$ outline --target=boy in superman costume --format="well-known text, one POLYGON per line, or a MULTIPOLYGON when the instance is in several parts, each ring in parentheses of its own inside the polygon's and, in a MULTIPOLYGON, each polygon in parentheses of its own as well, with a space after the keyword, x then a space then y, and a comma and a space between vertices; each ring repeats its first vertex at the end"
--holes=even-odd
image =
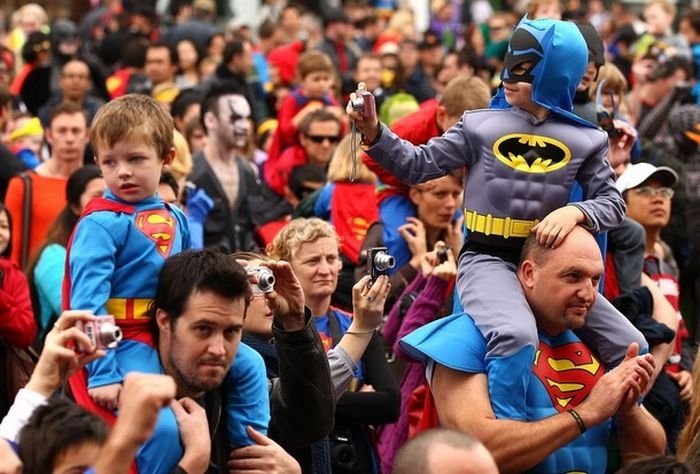
MULTIPOLYGON (((90 310, 96 315, 113 315, 125 338, 114 350, 108 350, 105 357, 90 364, 70 380, 77 403, 97 412, 108 420, 113 421, 124 376, 131 371, 163 373, 151 333, 150 319, 146 315, 147 308, 156 291, 159 274, 166 258, 191 247, 186 216, 177 208, 167 204, 156 194, 162 168, 172 162, 174 155, 172 120, 159 104, 146 96, 127 95, 113 101, 102 108, 96 116, 91 129, 91 141, 95 150, 95 159, 103 174, 108 188, 103 197, 94 199, 88 204, 77 225, 68 248, 63 301, 64 307, 90 310)), ((183 454, 175 417, 169 407, 161 410, 154 435, 136 455, 139 472, 163 472, 176 466, 183 454)))
MULTIPOLYGON (((144 95, 128 95, 112 101, 101 109, 96 116, 91 131, 91 141, 95 150, 95 159, 103 174, 108 188, 103 198, 94 199, 88 204, 77 225, 68 248, 63 294, 63 307, 90 310, 96 315, 113 315, 124 336, 118 346, 71 378, 71 388, 77 403, 97 413, 110 422, 114 421, 123 379, 128 372, 162 373, 163 369, 153 340, 151 322, 147 313, 150 302, 155 296, 160 271, 167 258, 191 247, 187 218, 178 208, 167 204, 156 194, 162 169, 174 159, 172 118, 156 101, 144 95)), ((230 442, 235 445, 250 444, 241 434, 248 423, 265 434, 269 418, 269 405, 266 401, 267 387, 264 371, 256 371, 257 356, 247 347, 236 354, 237 371, 230 370, 225 378, 230 442), (258 403, 252 409, 249 405, 251 399, 258 403)), ((177 423, 171 408, 163 408, 153 435, 139 450, 136 461, 138 471, 145 473, 169 473, 177 466, 183 455, 177 423)))
MULTIPOLYGON (((458 123, 441 136, 418 148, 400 139, 373 117, 364 117, 348 108, 348 112, 364 136, 365 150, 370 157, 404 183, 414 184, 441 176, 452 169, 467 166, 469 173, 465 183, 465 226, 468 232, 458 265, 457 290, 462 308, 472 318, 487 343, 486 363, 489 367, 489 388, 503 397, 502 402, 522 413, 529 380, 529 371, 539 342, 534 319, 514 272, 525 238, 533 231, 542 244, 555 248, 577 224, 597 233, 617 226, 624 216, 625 204, 614 184, 614 176, 608 162, 608 137, 603 131, 571 113, 573 97, 588 63, 588 48, 575 23, 545 19, 531 20, 524 18, 514 32, 504 62, 503 85, 492 101, 491 109, 466 112, 458 123), (583 187, 584 201, 569 204, 569 197, 575 181, 583 187)), ((644 352, 648 348, 642 335, 603 298, 597 298, 586 324, 576 334, 612 368, 623 360, 629 344, 636 341, 644 352)))

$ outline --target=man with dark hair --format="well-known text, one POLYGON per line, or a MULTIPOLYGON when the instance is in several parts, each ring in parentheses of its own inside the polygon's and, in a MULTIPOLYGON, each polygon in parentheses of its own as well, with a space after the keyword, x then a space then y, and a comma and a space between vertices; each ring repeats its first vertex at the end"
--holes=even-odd
POLYGON ((336 115, 324 108, 319 108, 306 116, 299 125, 299 144, 293 145, 284 150, 275 169, 275 174, 268 177, 267 183, 272 190, 279 195, 287 198, 292 204, 296 206, 296 199, 292 194, 289 188, 291 172, 297 167, 307 164, 312 165, 325 171, 336 148, 341 138, 341 124, 336 115))
POLYGON ((253 250, 257 247, 253 237, 256 223, 254 211, 261 209, 252 204, 259 193, 259 185, 251 164, 244 156, 249 139, 251 108, 243 89, 233 83, 226 83, 214 86, 203 100, 201 111, 201 120, 208 139, 205 148, 193 156, 193 171, 189 178, 198 188, 202 188, 214 201, 214 206, 204 223, 204 247, 214 247, 228 252, 253 250))
POLYGON ((48 126, 45 131, 45 138, 51 147, 51 157, 25 176, 17 176, 10 181, 5 202, 13 220, 12 234, 17 245, 13 247, 12 261, 23 267, 29 255, 43 242, 48 228, 65 205, 64 193, 67 179, 72 173, 83 165, 85 148, 88 142, 88 130, 86 114, 80 106, 73 103, 61 103, 51 110, 48 126), (28 196, 31 202, 25 202, 28 196))
POLYGON ((47 404, 36 409, 19 435, 19 454, 23 464, 23 473, 36 474, 50 470, 54 472, 70 472, 84 469, 94 464, 107 437, 109 430, 107 424, 96 415, 87 411, 70 400, 53 397, 47 404))
POLYGON ((60 103, 72 102, 80 106, 87 112, 88 122, 88 127, 100 106, 104 104, 104 101, 90 94, 92 83, 90 69, 87 63, 79 59, 70 59, 62 67, 60 71, 59 86, 59 92, 52 95, 46 103, 39 109, 38 116, 45 127, 48 125, 50 110, 60 103))
POLYGON ((148 46, 146 53, 145 68, 145 72, 152 85, 154 91, 158 86, 170 84, 174 84, 178 65, 177 49, 164 42, 155 42, 148 46))
POLYGON ((175 128, 182 133, 185 134, 186 124, 193 118, 201 114, 201 105, 204 99, 204 95, 199 91, 192 89, 187 89, 180 92, 175 98, 171 104, 170 111, 174 121, 175 128))
POLYGON ((393 467, 393 474, 497 474, 498 470, 492 456, 482 443, 468 434, 448 429, 431 429, 420 434, 408 441, 398 452, 393 467))
MULTIPOLYGON (((224 378, 232 361, 235 372, 239 357, 233 361, 233 354, 247 346, 239 345, 243 323, 252 294, 246 270, 232 257, 212 250, 183 252, 167 260, 160 276, 157 292, 151 309, 157 329, 156 333, 159 356, 166 373, 174 377, 177 387, 177 397, 192 397, 206 408, 212 442, 211 459, 216 466, 225 466, 230 454, 229 438, 232 424, 241 418, 240 414, 225 408, 232 397, 245 395, 246 390, 224 378)), ((312 441, 323 438, 332 428, 335 403, 327 360, 309 310, 304 307, 303 292, 288 263, 272 261, 265 263, 275 276, 275 292, 265 294, 274 315, 273 334, 280 357, 279 378, 271 381, 271 404, 270 435, 287 449, 306 447, 312 441)), ((265 393, 249 394, 246 403, 259 404, 265 393)), ((280 447, 270 441, 269 451, 280 447)), ((237 456, 234 448, 232 459, 237 456)))

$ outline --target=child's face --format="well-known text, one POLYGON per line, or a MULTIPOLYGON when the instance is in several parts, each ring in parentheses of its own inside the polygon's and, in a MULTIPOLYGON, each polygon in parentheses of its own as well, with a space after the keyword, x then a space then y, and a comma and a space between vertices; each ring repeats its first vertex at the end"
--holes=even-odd
POLYGON ((10 241, 11 233, 8 216, 6 212, 2 211, 0 214, 0 254, 4 253, 8 246, 10 241))
POLYGON ((320 98, 329 93, 333 80, 329 72, 319 71, 309 73, 302 81, 302 88, 304 95, 310 98, 320 98))
POLYGON ((39 155, 43 144, 43 135, 35 135, 33 136, 26 136, 15 140, 14 144, 16 144, 19 149, 29 149, 37 155, 39 155))
POLYGON ((653 4, 644 9, 644 17, 647 28, 647 32, 653 35, 658 36, 664 35, 667 31, 671 24, 673 19, 659 4, 653 4))
POLYGON ((174 151, 164 157, 159 157, 155 147, 144 138, 137 136, 131 136, 118 141, 111 147, 104 143, 96 145, 96 162, 102 172, 108 188, 119 198, 127 202, 137 202, 155 195, 163 166, 172 162, 174 151))
POLYGON ((561 10, 560 5, 558 1, 552 1, 554 2, 545 3, 539 6, 535 12, 534 19, 544 18, 548 18, 557 20, 561 20, 561 10))

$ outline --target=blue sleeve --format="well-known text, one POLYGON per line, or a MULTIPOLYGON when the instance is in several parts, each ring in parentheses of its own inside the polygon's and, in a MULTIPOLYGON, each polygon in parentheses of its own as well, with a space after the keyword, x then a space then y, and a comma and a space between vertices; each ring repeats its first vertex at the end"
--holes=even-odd
MULTIPOLYGON (((115 256, 118 250, 115 238, 118 234, 117 228, 105 228, 107 220, 98 217, 101 213, 94 213, 80 220, 76 229, 70 251, 69 265, 71 288, 69 305, 70 309, 90 310, 96 315, 107 315, 106 304, 111 294, 112 278, 115 267, 115 256)), ((106 356, 87 365, 88 373, 88 388, 92 388, 122 382, 124 377, 117 365, 115 351, 106 351, 106 356)))
POLYGON ((471 318, 465 313, 458 313, 434 321, 418 329, 401 339, 399 344, 404 353, 415 359, 424 363, 432 361, 452 369, 470 373, 486 373, 486 341, 471 318))
POLYGON ((255 444, 249 437, 246 431, 246 426, 251 426, 257 431, 267 435, 270 416, 269 387, 264 361, 261 355, 244 343, 240 343, 236 356, 225 380, 225 408, 227 415, 227 430, 229 441, 232 446, 237 447, 255 444))
POLYGON ((66 248, 58 244, 51 244, 44 248, 36 265, 33 272, 33 283, 39 296, 41 305, 47 305, 47 310, 41 309, 40 334, 43 334, 48 323, 48 319, 44 319, 52 315, 60 315, 62 311, 62 283, 65 270, 66 248))
POLYGON ((329 220, 331 211, 331 200, 335 186, 334 183, 328 183, 323 186, 315 203, 314 208, 314 214, 318 217, 325 220, 329 220))
POLYGON ((413 217, 416 215, 415 208, 407 196, 399 195, 401 196, 391 196, 383 200, 379 207, 379 211, 380 219, 383 224, 382 239, 384 244, 387 248, 390 255, 394 256, 396 260, 396 265, 388 272, 391 276, 411 260, 412 255, 407 243, 403 237, 399 234, 398 227, 406 223, 408 217, 413 217))

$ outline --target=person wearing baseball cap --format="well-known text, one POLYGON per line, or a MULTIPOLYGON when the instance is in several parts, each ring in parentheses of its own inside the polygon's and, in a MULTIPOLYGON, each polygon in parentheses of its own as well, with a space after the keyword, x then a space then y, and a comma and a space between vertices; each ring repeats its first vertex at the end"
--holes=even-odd
POLYGON ((691 344, 688 331, 681 315, 679 305, 680 286, 678 266, 669 245, 661 239, 661 232, 668 225, 672 213, 671 199, 679 179, 678 175, 672 168, 664 166, 655 166, 649 163, 640 163, 628 167, 618 180, 617 185, 627 204, 627 217, 639 223, 645 230, 645 254, 643 262, 643 273, 656 283, 670 305, 670 314, 677 319, 677 334, 672 344, 672 352, 650 393, 645 398, 645 406, 662 424, 666 433, 669 449, 675 447, 678 434, 684 423, 684 403, 689 403, 693 396, 691 344))
POLYGON ((678 183, 678 175, 672 168, 664 166, 655 166, 649 163, 639 163, 630 165, 620 176, 616 182, 617 189, 623 194, 630 189, 639 188, 651 188, 654 186, 641 186, 649 181, 658 185, 658 189, 666 189, 669 191, 660 191, 656 192, 645 190, 647 196, 654 196, 659 193, 663 196, 672 197, 673 193, 672 188, 678 183))

